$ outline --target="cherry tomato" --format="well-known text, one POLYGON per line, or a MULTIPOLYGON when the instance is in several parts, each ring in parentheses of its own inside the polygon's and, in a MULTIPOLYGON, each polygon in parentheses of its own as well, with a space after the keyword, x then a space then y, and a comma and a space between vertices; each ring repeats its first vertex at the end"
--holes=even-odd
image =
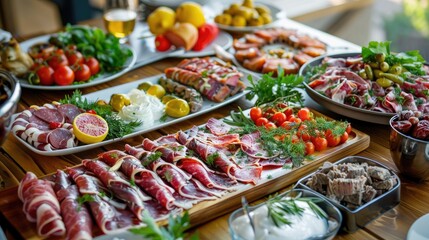
POLYGON ((75 71, 74 69, 75 80, 80 82, 89 80, 91 76, 91 72, 89 67, 85 64, 79 64, 78 66, 77 64, 75 71))
POLYGON ((340 136, 335 136, 335 135, 331 133, 326 136, 327 143, 329 147, 334 147, 338 145, 339 145, 339 144, 341 140, 340 136))
POLYGON ((295 123, 288 121, 284 121, 281 125, 281 127, 287 130, 291 130, 293 127, 294 129, 295 123))
POLYGON ((318 136, 317 138, 316 136, 313 142, 316 151, 322 151, 326 149, 327 149, 327 143, 328 145, 326 138, 318 136))
POLYGON ((90 57, 85 60, 85 64, 90 68, 91 74, 92 75, 93 75, 97 74, 100 70, 100 66, 99 62, 96 58, 92 57, 90 57))
POLYGON ((47 66, 40 66, 36 72, 40 80, 40 84, 42 85, 49 86, 54 84, 54 79, 53 77, 54 71, 51 67, 47 66))
POLYGON ((60 127, 63 125, 59 122, 50 122, 49 125, 50 130, 51 129, 55 129, 60 127))
POLYGON ((281 126, 286 120, 286 115, 284 113, 280 112, 276 112, 271 118, 271 122, 272 120, 277 126, 281 126))
POLYGON ((276 124, 272 122, 269 122, 264 125, 267 130, 268 128, 268 130, 277 128, 276 124))
POLYGON ((306 142, 305 143, 305 155, 309 155, 314 153, 315 152, 315 148, 314 144, 310 141, 306 142))
POLYGON ((292 117, 288 119, 288 121, 293 122, 297 125, 295 126, 299 126, 301 124, 302 120, 300 118, 294 117, 292 117))
POLYGON ((312 119, 311 118, 311 113, 309 109, 305 107, 303 108, 302 108, 298 111, 297 116, 298 114, 298 118, 299 118, 303 121, 312 119))
POLYGON ((290 107, 287 108, 282 112, 285 113, 287 117, 290 117, 293 113, 293 109, 290 107))
POLYGON ((54 80, 57 85, 62 85, 60 86, 68 85, 72 84, 75 78, 74 73, 70 67, 66 66, 59 66, 55 71, 53 77, 54 75, 54 80))
POLYGON ((296 135, 292 135, 291 138, 291 142, 294 143, 298 143, 300 140, 298 136, 296 135))
POLYGON ((346 132, 345 132, 341 135, 340 140, 340 144, 344 143, 348 140, 349 136, 350 135, 346 132))
POLYGON ((299 137, 305 142, 309 141, 311 138, 311 137, 307 129, 307 126, 305 124, 301 124, 298 129, 297 133, 298 137, 299 137))
POLYGON ((346 128, 347 135, 348 134, 349 134, 349 136, 352 130, 351 124, 349 122, 346 128))
POLYGON ((67 57, 69 64, 69 65, 82 64, 84 63, 84 58, 82 54, 80 52, 76 51, 72 53, 69 53, 67 56, 67 57))
POLYGON ((286 103, 278 103, 277 105, 277 109, 282 110, 286 109, 288 106, 286 103))
POLYGON ((86 109, 86 113, 89 113, 97 115, 97 112, 95 110, 91 109, 87 110, 86 109))
POLYGON ((258 119, 257 119, 255 123, 257 126, 265 126, 265 124, 266 124, 270 121, 266 118, 262 117, 258 119))
POLYGON ((250 113, 250 117, 252 120, 252 121, 256 123, 256 120, 262 117, 262 112, 261 108, 257 107, 253 107, 252 109, 251 107, 250 113))
POLYGON ((63 66, 68 66, 69 63, 64 53, 61 54, 62 51, 58 51, 58 49, 47 61, 50 67, 52 67, 55 71, 58 67, 63 66))
POLYGON ((170 49, 172 44, 171 43, 164 35, 157 35, 155 39, 155 45, 157 50, 160 51, 166 51, 170 49))
POLYGON ((263 113, 263 117, 268 118, 266 119, 270 119, 277 111, 273 108, 269 107, 271 108, 266 109, 263 113))

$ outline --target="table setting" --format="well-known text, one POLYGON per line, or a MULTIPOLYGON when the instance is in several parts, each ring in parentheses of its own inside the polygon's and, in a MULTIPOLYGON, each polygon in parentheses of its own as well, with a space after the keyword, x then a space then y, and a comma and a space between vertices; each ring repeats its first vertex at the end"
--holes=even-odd
POLYGON ((0 124, 1 128, 0 179, 0 239, 4 230, 7 239, 318 239, 429 239, 425 221, 429 208, 426 201, 428 186, 427 143, 429 136, 428 80, 429 70, 418 50, 398 52, 390 48, 390 42, 370 41, 367 46, 360 46, 287 18, 287 11, 265 2, 244 0, 229 3, 193 2, 153 5, 143 20, 137 13, 135 1, 108 1, 102 17, 67 26, 56 32, 18 40, 5 31, 0 31, 0 124))

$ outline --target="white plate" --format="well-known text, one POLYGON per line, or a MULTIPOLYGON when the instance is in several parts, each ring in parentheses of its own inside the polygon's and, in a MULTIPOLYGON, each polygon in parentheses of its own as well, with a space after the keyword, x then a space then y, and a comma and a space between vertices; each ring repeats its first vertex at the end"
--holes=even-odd
MULTIPOLYGON (((12 133, 17 139, 33 152, 46 156, 57 156, 71 154, 91 149, 136 136, 177 123, 214 110, 237 100, 245 95, 246 90, 231 97, 220 103, 217 103, 204 99, 202 109, 199 111, 180 118, 167 118, 167 120, 163 122, 157 120, 152 126, 144 128, 142 127, 136 129, 136 131, 121 138, 117 138, 108 140, 93 144, 84 145, 80 145, 72 148, 49 151, 42 151, 37 149, 19 137, 12 133)), ((94 92, 89 94, 83 95, 86 99, 94 101, 99 99, 102 100, 109 101, 111 95, 115 93, 127 93, 131 90, 137 88, 140 83, 148 81, 152 83, 156 83, 160 77, 165 76, 162 74, 158 75, 136 81, 121 85, 94 92)), ((13 115, 12 120, 13 121, 19 113, 13 115)), ((247 79, 246 75, 241 79, 247 79)))
POLYGON ((410 228, 407 235, 407 240, 425 240, 429 239, 429 214, 426 214, 415 221, 410 228))
POLYGON ((149 37, 143 40, 139 50, 139 56, 136 63, 133 68, 137 68, 156 61, 166 58, 171 57, 186 58, 201 57, 206 56, 215 55, 214 44, 218 45, 225 49, 232 47, 233 39, 231 35, 223 31, 220 31, 216 39, 210 44, 200 51, 185 51, 182 49, 172 50, 165 52, 160 52, 156 50, 155 44, 154 37, 149 37))
MULTIPOLYGON (((275 24, 275 22, 283 18, 286 18, 286 13, 279 8, 275 6, 266 3, 262 3, 256 2, 254 4, 255 6, 259 5, 263 5, 267 6, 270 10, 271 11, 272 21, 271 23, 260 26, 253 26, 239 27, 224 25, 216 23, 219 28, 226 31, 233 32, 249 32, 254 31, 258 29, 273 27, 275 24)), ((223 8, 219 10, 218 8, 215 15, 215 16, 221 13, 225 9, 230 6, 229 5, 228 6, 222 5, 223 8)))
MULTIPOLYGON (((137 56, 133 49, 126 45, 121 45, 125 48, 129 48, 132 52, 132 57, 128 59, 124 66, 124 67, 121 71, 114 73, 107 73, 101 74, 96 78, 88 82, 81 84, 62 86, 52 86, 34 85, 30 84, 27 80, 23 79, 19 79, 20 84, 24 88, 36 89, 47 90, 66 90, 82 88, 91 86, 103 83, 114 79, 122 75, 131 70, 136 61, 137 56)), ((44 35, 34 38, 30 39, 20 43, 20 48, 21 46, 22 51, 27 52, 30 47, 37 43, 48 42, 50 35, 44 35)))

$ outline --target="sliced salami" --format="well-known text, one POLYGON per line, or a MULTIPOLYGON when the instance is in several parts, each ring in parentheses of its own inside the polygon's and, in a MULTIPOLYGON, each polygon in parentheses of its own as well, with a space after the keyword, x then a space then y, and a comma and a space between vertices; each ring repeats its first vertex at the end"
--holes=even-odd
POLYGON ((62 128, 58 128, 51 131, 48 137, 49 141, 50 144, 56 149, 62 149, 70 147, 70 145, 74 144, 74 136, 72 132, 66 129, 62 128))
POLYGON ((58 106, 58 111, 64 116, 66 124, 67 123, 72 123, 75 117, 81 113, 83 112, 79 109, 79 108, 72 104, 63 104, 58 106))
MULTIPOLYGON (((35 116, 49 124, 51 122, 57 122, 62 123, 64 122, 64 118, 62 114, 56 109, 42 108, 40 108, 34 112, 34 116, 35 116)), ((33 122, 32 120, 31 122, 33 122)))

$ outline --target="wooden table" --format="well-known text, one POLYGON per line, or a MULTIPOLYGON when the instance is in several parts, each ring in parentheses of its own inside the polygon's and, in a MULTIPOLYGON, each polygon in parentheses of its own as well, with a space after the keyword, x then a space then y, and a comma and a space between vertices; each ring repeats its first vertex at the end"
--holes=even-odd
MULTIPOLYGON (((6 177, 7 188, 0 193, 0 223, 10 239, 30 238, 9 225, 11 221, 22 221, 16 218, 22 217, 21 206, 10 204, 17 201, 16 190, 17 183, 24 175, 26 171, 31 171, 40 176, 52 173, 57 169, 61 169, 79 164, 82 159, 95 158, 97 154, 107 150, 116 149, 122 149, 125 143, 132 145, 140 144, 144 136, 153 139, 169 133, 174 133, 181 129, 187 129, 195 125, 202 124, 212 117, 220 118, 228 115, 231 110, 235 109, 239 106, 248 107, 249 103, 242 99, 227 106, 193 119, 129 139, 92 150, 59 157, 49 157, 37 155, 23 146, 10 134, 0 150, 0 170, 3 164, 6 177), (8 215, 9 219, 4 218, 4 212, 17 214, 8 215)), ((429 211, 429 204, 426 200, 429 190, 429 182, 415 183, 401 177, 402 182, 401 189, 402 196, 400 204, 370 223, 364 228, 353 233, 340 232, 336 239, 404 239, 410 226, 415 220, 429 211)), ((347 119, 357 129, 368 134, 371 140, 368 148, 357 155, 374 159, 396 170, 392 161, 389 150, 389 127, 385 125, 378 125, 351 119, 347 119)), ((115 80, 81 90, 84 94, 161 73, 167 67, 177 64, 181 59, 169 58, 131 71, 115 80)), ((21 100, 17 111, 21 111, 31 105, 41 105, 47 102, 63 98, 67 94, 71 94, 71 91, 38 91, 27 89, 23 89, 21 100)), ((200 239, 229 239, 227 220, 229 216, 229 212, 193 229, 199 232, 200 239)), ((359 47, 345 41, 289 20, 284 20, 281 25, 287 27, 296 28, 315 36, 328 43, 332 47, 345 47, 351 50, 359 50, 359 47)), ((336 119, 346 119, 346 118, 328 111, 306 96, 306 105, 336 119)), ((256 203, 263 200, 266 195, 261 195, 256 203)), ((90 22, 92 24, 101 26, 99 22, 90 22)), ((289 189, 292 185, 283 188, 289 189)), ((36 235, 30 237, 36 239, 36 235)), ((231 212, 236 209, 230 209, 231 212)))

